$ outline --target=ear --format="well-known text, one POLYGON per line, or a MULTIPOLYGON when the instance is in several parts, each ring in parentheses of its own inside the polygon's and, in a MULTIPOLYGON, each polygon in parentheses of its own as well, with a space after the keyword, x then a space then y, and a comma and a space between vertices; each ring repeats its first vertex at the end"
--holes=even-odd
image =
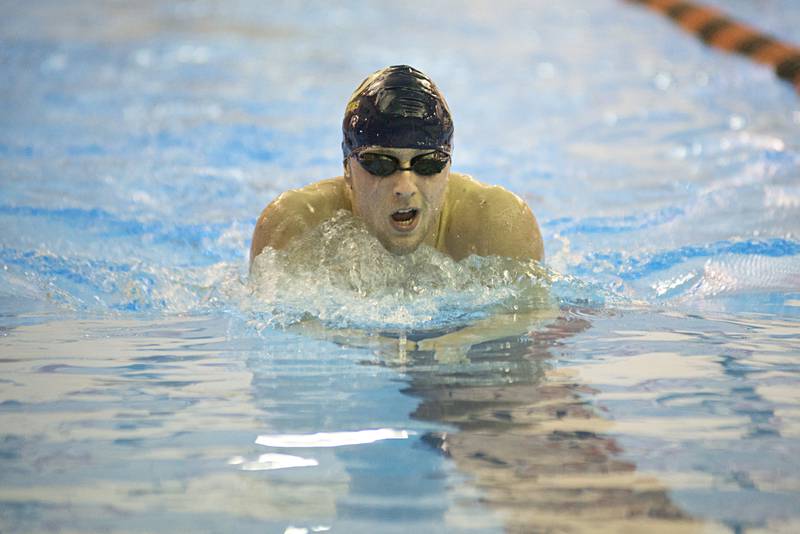
POLYGON ((343 159, 344 175, 344 180, 346 184, 349 188, 352 188, 352 179, 350 169, 350 157, 343 159))

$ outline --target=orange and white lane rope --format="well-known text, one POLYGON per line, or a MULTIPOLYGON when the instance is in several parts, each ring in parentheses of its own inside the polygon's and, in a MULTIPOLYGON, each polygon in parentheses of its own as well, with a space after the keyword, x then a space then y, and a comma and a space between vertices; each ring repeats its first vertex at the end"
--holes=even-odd
POLYGON ((800 48, 794 45, 779 40, 731 18, 719 10, 691 2, 676 0, 626 0, 632 3, 641 4, 666 15, 685 30, 693 34, 710 46, 720 49, 745 55, 755 61, 772 67, 777 76, 793 84, 796 90, 800 93, 800 48))

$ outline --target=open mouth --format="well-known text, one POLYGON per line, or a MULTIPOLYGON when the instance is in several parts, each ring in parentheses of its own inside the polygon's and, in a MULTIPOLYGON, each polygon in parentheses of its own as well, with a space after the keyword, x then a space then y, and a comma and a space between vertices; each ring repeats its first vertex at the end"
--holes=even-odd
POLYGON ((392 226, 401 231, 410 231, 415 227, 418 221, 419 210, 415 208, 403 208, 392 213, 391 218, 392 226))

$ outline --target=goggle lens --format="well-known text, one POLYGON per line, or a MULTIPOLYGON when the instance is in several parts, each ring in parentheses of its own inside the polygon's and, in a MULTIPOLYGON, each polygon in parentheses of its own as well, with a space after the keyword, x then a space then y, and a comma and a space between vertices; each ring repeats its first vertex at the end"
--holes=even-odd
POLYGON ((441 172, 445 167, 449 161, 449 155, 439 152, 428 153, 417 156, 411 160, 409 168, 401 168, 399 160, 395 157, 383 154, 371 153, 361 153, 356 155, 356 157, 363 168, 372 175, 383 177, 388 176, 399 170, 411 170, 419 175, 426 176, 430 176, 441 172))

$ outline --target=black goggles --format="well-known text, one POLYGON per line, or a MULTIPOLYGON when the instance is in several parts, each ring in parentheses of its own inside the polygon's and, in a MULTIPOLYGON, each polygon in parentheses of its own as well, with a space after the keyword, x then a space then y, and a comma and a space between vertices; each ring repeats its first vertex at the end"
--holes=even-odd
POLYGON ((399 170, 410 170, 419 175, 428 176, 440 173, 446 166, 450 160, 450 156, 443 152, 438 151, 430 153, 422 154, 415 157, 410 160, 410 166, 406 168, 400 167, 400 162, 398 158, 384 154, 368 152, 355 153, 355 157, 363 168, 372 175, 383 177, 388 176, 399 170))

